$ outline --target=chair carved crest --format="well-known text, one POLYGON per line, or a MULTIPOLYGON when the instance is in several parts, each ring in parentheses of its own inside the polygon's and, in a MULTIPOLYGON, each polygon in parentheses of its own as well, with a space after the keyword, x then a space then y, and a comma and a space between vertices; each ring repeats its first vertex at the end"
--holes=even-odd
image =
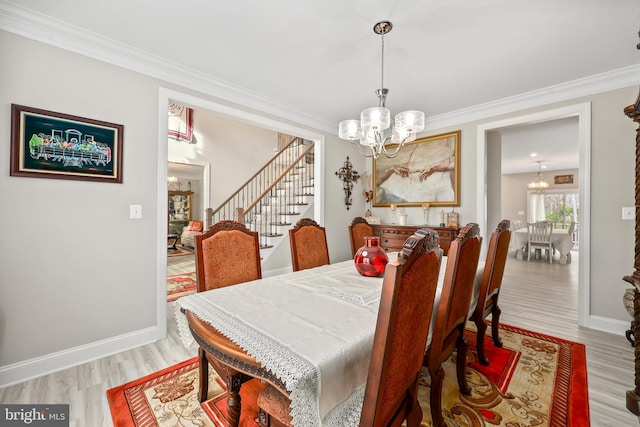
POLYGON ((398 258, 408 259, 412 254, 418 256, 423 253, 427 253, 439 249, 439 236, 437 232, 428 228, 421 228, 423 229, 416 230, 415 233, 406 240, 401 251, 398 255, 398 258))

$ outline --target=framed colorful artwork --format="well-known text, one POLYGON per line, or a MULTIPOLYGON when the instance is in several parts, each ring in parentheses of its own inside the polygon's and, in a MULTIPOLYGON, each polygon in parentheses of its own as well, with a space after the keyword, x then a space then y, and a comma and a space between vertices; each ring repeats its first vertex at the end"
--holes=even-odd
POLYGON ((11 154, 10 175, 15 176, 80 180, 122 183, 122 159, 123 125, 18 105, 12 104, 11 154))
POLYGON ((374 159, 373 168, 374 175, 373 196, 373 202, 375 207, 387 207, 393 204, 397 206, 423 206, 426 202, 431 206, 460 206, 460 130, 447 133, 418 139, 405 145, 394 158, 381 157, 374 159))

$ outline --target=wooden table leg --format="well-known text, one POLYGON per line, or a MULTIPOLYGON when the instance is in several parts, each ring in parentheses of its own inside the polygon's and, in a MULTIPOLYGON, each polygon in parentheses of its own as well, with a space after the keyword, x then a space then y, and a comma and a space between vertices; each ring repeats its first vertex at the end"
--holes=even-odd
POLYGON ((229 427, 237 427, 239 423, 241 411, 241 402, 240 391, 243 380, 237 376, 232 376, 227 379, 228 398, 227 401, 227 422, 229 427))

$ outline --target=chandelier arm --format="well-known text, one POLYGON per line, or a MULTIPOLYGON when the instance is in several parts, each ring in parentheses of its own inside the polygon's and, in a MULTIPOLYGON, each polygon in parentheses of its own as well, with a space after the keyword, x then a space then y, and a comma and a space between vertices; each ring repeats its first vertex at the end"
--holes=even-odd
MULTIPOLYGON (((378 157, 362 150, 362 146, 358 141, 352 140, 351 143, 355 145, 362 156, 367 157, 373 157, 377 158, 378 157)), ((373 147, 371 147, 372 149, 373 151, 373 147)))
POLYGON ((395 158, 397 155, 399 151, 405 144, 409 138, 410 137, 405 137, 402 141, 398 143, 396 149, 391 152, 390 152, 386 149, 386 145, 382 145, 382 152, 389 158, 395 158))

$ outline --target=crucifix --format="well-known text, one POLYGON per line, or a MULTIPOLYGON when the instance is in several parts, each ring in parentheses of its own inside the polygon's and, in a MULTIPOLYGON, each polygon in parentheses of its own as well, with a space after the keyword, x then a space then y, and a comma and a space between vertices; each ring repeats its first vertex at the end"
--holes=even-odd
POLYGON ((352 203, 351 197, 352 193, 353 185, 360 177, 359 173, 353 169, 352 163, 349 160, 348 155, 346 159, 343 166, 334 174, 343 182, 343 188, 345 195, 344 201, 348 211, 349 207, 352 203))

